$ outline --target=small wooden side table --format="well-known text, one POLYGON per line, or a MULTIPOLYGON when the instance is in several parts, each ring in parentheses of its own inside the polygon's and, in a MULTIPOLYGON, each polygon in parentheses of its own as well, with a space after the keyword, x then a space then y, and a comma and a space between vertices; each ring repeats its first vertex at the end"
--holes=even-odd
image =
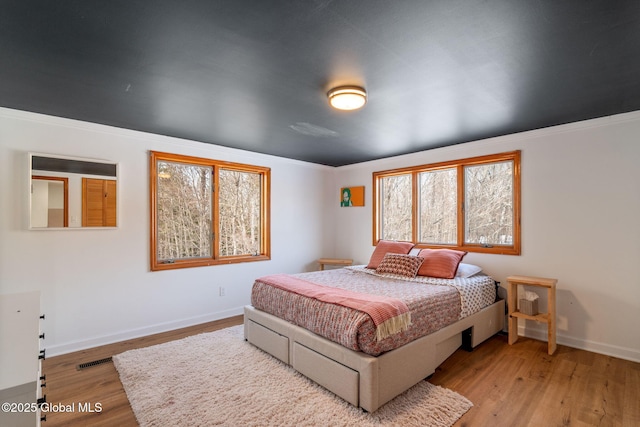
POLYGON ((515 343, 518 338, 518 318, 522 318, 539 322, 547 323, 548 327, 548 354, 551 355, 556 351, 556 287, 557 279, 535 277, 523 276, 509 276, 507 279, 509 331, 509 337, 508 341, 510 345, 515 343), (534 316, 520 312, 517 308, 517 284, 542 287, 547 289, 547 304, 548 308, 547 313, 540 313, 534 316))
POLYGON ((320 270, 324 270, 325 269, 325 265, 329 265, 348 266, 352 265, 353 261, 352 259, 348 259, 326 258, 322 258, 318 260, 318 262, 320 266, 320 270))

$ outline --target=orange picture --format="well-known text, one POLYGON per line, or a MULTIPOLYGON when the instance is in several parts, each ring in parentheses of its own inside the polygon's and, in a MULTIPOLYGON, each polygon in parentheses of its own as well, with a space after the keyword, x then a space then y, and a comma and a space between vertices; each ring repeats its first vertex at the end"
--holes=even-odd
POLYGON ((340 207, 364 206, 364 186, 358 186, 356 187, 345 187, 341 188, 340 193, 340 207))

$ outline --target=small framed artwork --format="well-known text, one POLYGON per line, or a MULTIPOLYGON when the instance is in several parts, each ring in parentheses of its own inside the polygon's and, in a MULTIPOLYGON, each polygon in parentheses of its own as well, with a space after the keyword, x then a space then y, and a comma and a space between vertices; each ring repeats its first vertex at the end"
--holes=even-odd
POLYGON ((343 207, 364 206, 364 186, 358 186, 354 187, 345 187, 341 188, 340 193, 340 206, 343 207))

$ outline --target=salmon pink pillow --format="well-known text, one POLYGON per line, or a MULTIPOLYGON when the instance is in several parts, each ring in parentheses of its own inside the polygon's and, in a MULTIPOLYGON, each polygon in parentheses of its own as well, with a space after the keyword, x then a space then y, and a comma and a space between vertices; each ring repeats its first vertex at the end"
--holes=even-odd
POLYGON ((386 254, 389 253, 404 254, 404 255, 408 254, 411 250, 413 248, 414 244, 410 242, 400 242, 396 241, 380 240, 377 245, 370 259, 369 263, 366 268, 376 269, 386 254))
POLYGON ((419 254, 420 257, 424 258, 424 261, 418 272, 418 276, 426 276, 440 278, 451 279, 455 277, 458 266, 463 258, 467 253, 466 251, 462 251, 446 249, 422 249, 419 254))

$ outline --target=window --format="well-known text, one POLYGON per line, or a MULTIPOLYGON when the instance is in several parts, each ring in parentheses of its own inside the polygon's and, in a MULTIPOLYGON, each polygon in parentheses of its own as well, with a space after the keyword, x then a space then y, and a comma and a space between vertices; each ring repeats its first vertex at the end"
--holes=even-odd
POLYGON ((261 167, 165 153, 151 152, 150 169, 151 219, 151 270, 160 270, 263 260, 270 259, 270 226, 269 222, 270 178, 270 169, 261 167))
POLYGON ((413 241, 420 247, 459 249, 472 252, 509 254, 520 255, 520 151, 506 153, 373 173, 374 200, 373 207, 374 224, 373 231, 374 245, 380 239, 413 241))
POLYGON ((411 175, 407 174, 393 175, 386 177, 381 182, 380 196, 381 206, 381 230, 383 235, 389 240, 403 240, 407 241, 412 240, 412 190, 411 175))

